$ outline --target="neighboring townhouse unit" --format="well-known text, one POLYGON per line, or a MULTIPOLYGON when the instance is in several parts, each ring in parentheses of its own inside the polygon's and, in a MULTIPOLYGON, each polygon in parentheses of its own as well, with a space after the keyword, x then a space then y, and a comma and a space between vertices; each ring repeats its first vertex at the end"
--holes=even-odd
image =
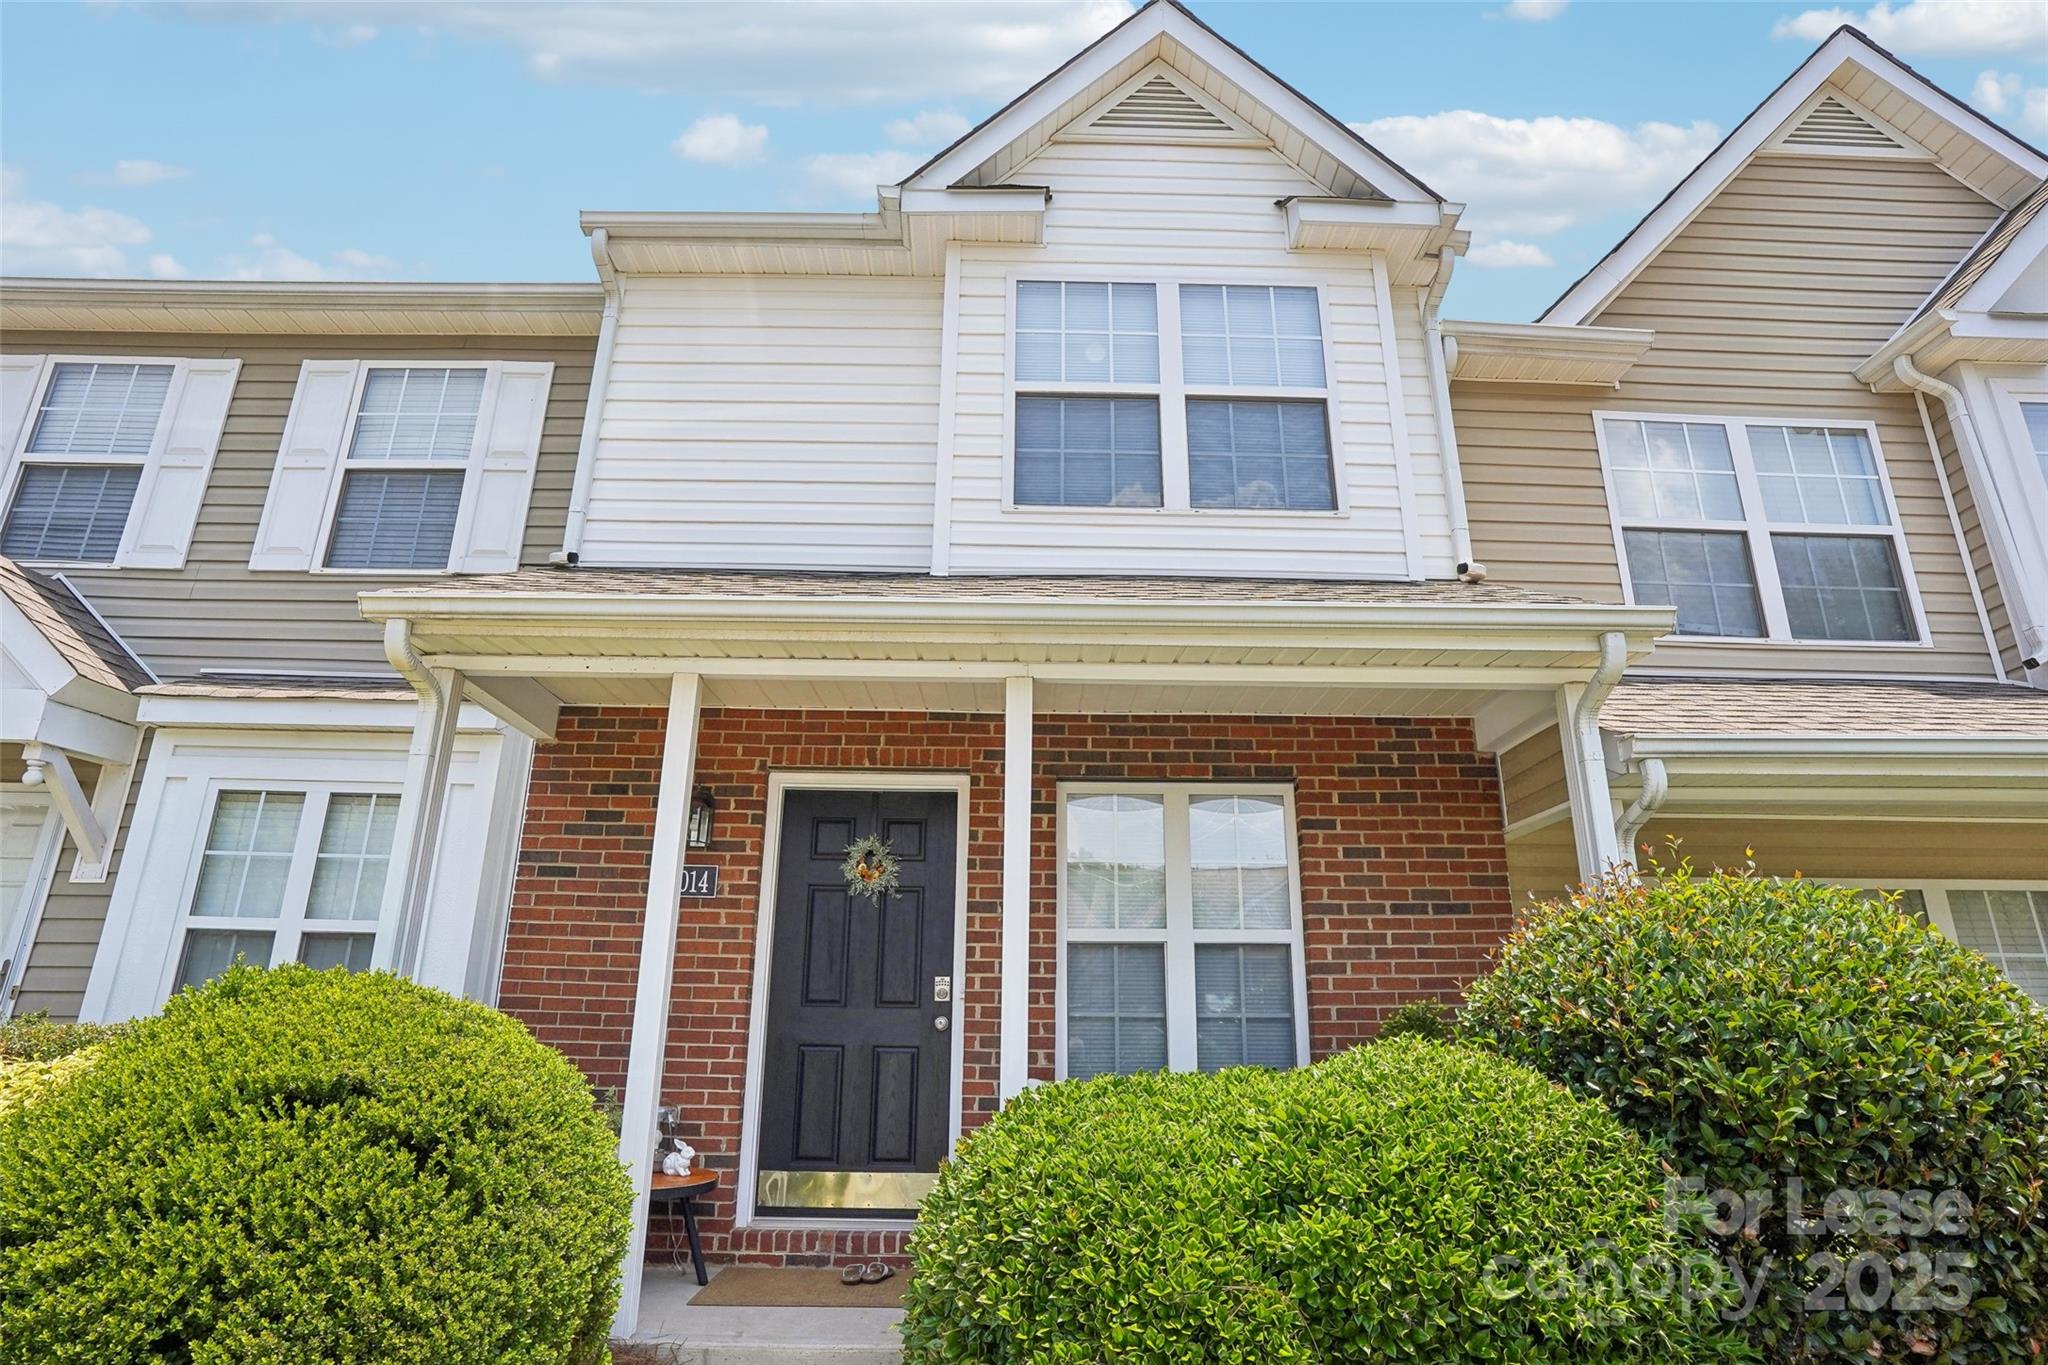
MULTIPOLYGON (((1624 677, 1600 711, 1624 851, 1672 862, 1671 841, 1701 864, 1742 864, 1892 889, 2048 999, 2048 716, 2044 716, 2048 487, 2048 159, 1923 80, 1853 30, 1835 34, 1535 326, 1454 324, 1453 404, 1477 551, 1495 580, 1610 601, 1677 603, 1678 627, 1624 677)), ((1564 742, 1548 729, 1503 753, 1516 896, 1554 894, 1579 876, 1564 742)))
MULTIPOLYGON (((117 1017, 154 1010, 180 984, 209 977, 234 957, 360 966, 392 962, 397 943, 383 913, 386 867, 417 698, 355 606, 358 592, 425 574, 541 563, 560 543, 602 299, 594 286, 169 285, 10 279, 0 294, 0 648, 0 775, 6 849, 0 891, 0 1011, 117 1017)), ((460 717, 443 854, 417 969, 424 980, 492 999, 532 739, 472 705, 460 717)))
MULTIPOLYGON (((1109 1071, 1298 1064, 1363 1040, 1402 1002, 1453 998, 1486 964, 1527 892, 1555 893, 1672 834, 1699 856, 1912 891, 1929 919, 2048 994, 2048 701, 2042 688, 2042 393, 2048 355, 2036 211, 2048 161, 1847 31, 1831 40, 1539 325, 1443 321, 1461 211, 1170 0, 1155 0, 857 213, 586 213, 598 290, 387 302, 392 317, 280 297, 299 334, 234 348, 192 319, 234 311, 141 286, 9 285, 7 350, 36 356, 23 430, 106 381, 127 386, 71 425, 118 444, 148 356, 241 361, 221 446, 179 567, 150 561, 174 516, 103 528, 96 508, 130 501, 107 449, 83 448, 90 493, 34 476, 67 516, 14 492, 0 550, 68 533, 113 567, 5 580, 48 649, 23 660, 56 716, 87 711, 127 730, 67 751, 115 829, 131 731, 150 731, 103 935, 90 891, 65 890, 72 985, 93 1017, 146 1011, 256 934, 268 960, 308 955, 338 878, 352 885, 370 960, 499 1003, 623 1098, 622 1145, 642 1192, 619 1326, 632 1327, 646 1236, 648 1159, 662 1106, 722 1178, 703 1222, 713 1257, 800 1263, 893 1256, 950 1145, 1028 1084, 1109 1071), (841 859, 866 837, 884 841, 900 885, 855 895, 841 859), (389 661, 407 689, 371 703, 334 678, 389 661), (548 404, 536 427, 494 417, 515 392, 548 404), (208 671, 324 672, 319 684, 208 671)), ((10 471, 75 458, 13 437, 10 471)))

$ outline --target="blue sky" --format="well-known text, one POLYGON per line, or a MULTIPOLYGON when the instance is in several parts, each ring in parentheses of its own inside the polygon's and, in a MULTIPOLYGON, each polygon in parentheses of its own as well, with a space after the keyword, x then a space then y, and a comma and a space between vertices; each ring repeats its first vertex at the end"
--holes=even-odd
MULTIPOLYGON (((306 0, 302 3, 9 3, 0 8, 0 160, 6 165, 0 267, 11 273, 181 277, 590 280, 577 209, 872 209, 874 183, 895 178, 1128 12, 1121 0, 959 3, 768 0, 670 5, 306 0)), ((1476 247, 1455 281, 1449 311, 1463 317, 1528 319, 1569 283, 1841 21, 1857 21, 1920 70, 2038 144, 2048 144, 2048 6, 2025 0, 1921 0, 1836 10, 1775 3, 1242 3, 1196 0, 1195 10, 1217 29, 1467 208, 1476 247)))

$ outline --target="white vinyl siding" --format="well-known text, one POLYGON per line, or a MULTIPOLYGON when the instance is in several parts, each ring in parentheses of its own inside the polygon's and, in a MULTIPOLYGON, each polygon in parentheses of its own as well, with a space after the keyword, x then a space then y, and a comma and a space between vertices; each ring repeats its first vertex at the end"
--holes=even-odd
POLYGON ((1595 412, 1615 537, 1633 603, 1675 606, 1679 636, 1809 643, 1915 644, 1927 638, 1872 427, 1782 420, 1595 412))
POLYGON ((1307 1044, 1297 861, 1291 802, 1285 789, 1217 785, 1075 784, 1060 791, 1059 1034, 1061 1075, 1072 1078, 1166 1068, 1211 1070, 1240 1065, 1291 1067, 1305 1060, 1307 1044))
MULTIPOLYGON (((1050 186, 1043 244, 1021 258, 1018 248, 961 243, 948 289, 958 338, 947 390, 953 440, 943 452, 948 494, 938 555, 952 573, 1138 573, 1366 578, 1450 577, 1455 563, 1423 343, 1420 291, 1411 283, 1380 278, 1371 254, 1290 251, 1278 199, 1330 191, 1262 147, 1064 141, 1049 144, 1011 172, 1025 183, 1050 186), (1319 389, 1187 385, 1161 402, 1162 494, 1160 507, 1030 508, 1014 497, 1018 393, 1032 391, 1016 379, 1018 285, 1027 281, 1147 284, 1157 287, 1161 381, 1180 379, 1184 344, 1181 286, 1244 289, 1318 304, 1325 372, 1319 389), (1262 488, 1244 500, 1272 506, 1225 506, 1216 485, 1205 485, 1218 506, 1197 507, 1188 462, 1189 397, 1274 403, 1286 398, 1327 403, 1326 438, 1335 456, 1330 501, 1317 511, 1290 510, 1262 488)), ((1262 343, 1278 375, 1281 328, 1277 321, 1262 343)), ((1194 338, 1222 339, 1228 357, 1229 338, 1197 327, 1194 338)), ((1237 503, 1237 466, 1232 459, 1230 502, 1237 503)), ((1291 348, 1308 339, 1296 329, 1285 336, 1291 348)))
POLYGON ((581 559, 591 565, 916 570, 930 563, 939 404, 942 282, 933 278, 702 277, 625 278, 608 386, 595 415, 599 428, 581 559))
POLYGON ((147 568, 180 568, 187 552, 239 369, 238 361, 9 356, 0 435, 5 441, 4 522, 0 522, 0 553, 29 562, 147 568))

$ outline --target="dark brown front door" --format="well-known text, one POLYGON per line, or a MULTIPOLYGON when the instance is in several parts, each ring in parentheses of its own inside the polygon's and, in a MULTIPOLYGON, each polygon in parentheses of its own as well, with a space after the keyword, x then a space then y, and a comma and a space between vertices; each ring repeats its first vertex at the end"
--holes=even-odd
POLYGON ((757 1208, 760 1212, 876 1216, 913 1212, 947 1150, 950 1130, 957 861, 956 797, 950 793, 796 790, 785 795, 777 867, 758 1158, 757 1208), (901 863, 900 889, 877 898, 851 896, 840 870, 848 844, 871 833, 883 837, 901 863))

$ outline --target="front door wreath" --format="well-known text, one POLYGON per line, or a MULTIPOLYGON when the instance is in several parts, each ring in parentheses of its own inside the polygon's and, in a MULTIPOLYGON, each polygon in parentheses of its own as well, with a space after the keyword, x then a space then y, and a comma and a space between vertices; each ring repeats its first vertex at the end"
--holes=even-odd
POLYGON ((900 863, 886 841, 877 836, 863 836, 846 847, 842 871, 850 895, 874 899, 897 889, 899 883, 900 863))

